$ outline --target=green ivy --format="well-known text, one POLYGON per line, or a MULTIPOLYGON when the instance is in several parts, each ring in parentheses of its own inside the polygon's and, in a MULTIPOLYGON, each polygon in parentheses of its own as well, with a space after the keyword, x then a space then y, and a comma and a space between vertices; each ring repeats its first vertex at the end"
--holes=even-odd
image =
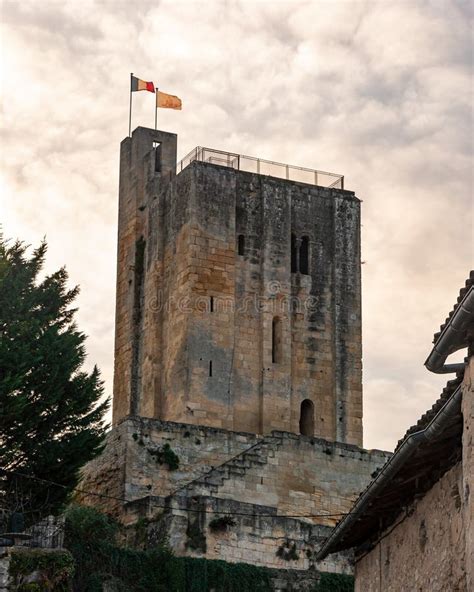
POLYGON ((354 592, 354 577, 350 575, 333 573, 321 572, 319 581, 313 592, 354 592))
POLYGON ((211 589, 215 592, 271 592, 273 588, 270 576, 270 571, 265 568, 241 563, 228 563, 224 561, 189 558, 183 558, 185 577, 185 587, 179 592, 207 592, 211 589))

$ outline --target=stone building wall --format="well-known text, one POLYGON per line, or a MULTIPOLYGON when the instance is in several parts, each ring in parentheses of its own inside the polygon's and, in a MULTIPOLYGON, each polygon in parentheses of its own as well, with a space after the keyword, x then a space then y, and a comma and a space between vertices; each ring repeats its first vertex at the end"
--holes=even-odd
MULTIPOLYGON (((249 503, 206 496, 187 497, 181 496, 171 500, 169 510, 157 518, 152 518, 148 524, 149 543, 152 544, 164 536, 176 555, 181 556, 206 557, 208 559, 220 559, 231 562, 244 562, 276 569, 287 569, 306 570, 310 568, 337 573, 352 573, 351 553, 338 553, 322 562, 316 563, 314 559, 315 552, 331 531, 330 527, 315 524, 310 521, 282 516, 275 516, 274 508, 249 503), (233 520, 226 528, 213 528, 213 521, 224 516, 233 520)), ((148 508, 153 513, 153 503, 148 508)))
POLYGON ((81 482, 81 489, 85 492, 103 494, 117 500, 79 493, 75 500, 115 513, 118 517, 123 515, 123 502, 139 499, 149 495, 166 496, 185 484, 208 472, 213 467, 219 465, 249 448, 257 442, 258 438, 252 434, 232 432, 211 428, 135 417, 125 419, 108 434, 106 446, 102 454, 84 467, 81 482), (160 465, 157 461, 157 452, 163 449, 164 444, 169 444, 170 448, 179 457, 179 470, 169 471, 166 465, 160 465))
POLYGON ((186 496, 205 495, 277 508, 280 515, 316 515, 312 522, 334 527, 344 513, 349 511, 358 495, 372 479, 372 474, 384 464, 390 455, 379 450, 367 451, 356 446, 274 431, 248 452, 242 454, 200 479, 188 485, 181 493, 186 496))
POLYGON ((433 592, 469 592, 466 583, 466 555, 464 517, 462 497, 463 493, 463 479, 462 466, 459 462, 443 476, 424 497, 415 504, 413 513, 405 519, 402 511, 395 524, 399 523, 397 527, 392 527, 382 535, 382 539, 373 550, 355 564, 356 592, 398 592, 402 590, 417 590, 433 592))
POLYGON ((195 161, 175 177, 176 135, 140 128, 122 142, 120 190, 115 377, 114 392, 114 424, 127 415, 139 415, 173 421, 264 434, 276 429, 300 433, 301 402, 311 400, 314 407, 311 431, 316 436, 358 444, 362 441, 360 271, 360 202, 352 192, 307 185, 195 161), (308 244, 308 269, 292 270, 292 244, 296 245, 295 258, 304 258, 299 249, 305 240, 308 244), (238 243, 240 234, 245 244, 240 254, 238 243), (278 335, 274 336, 274 319, 278 319, 278 335), (278 357, 271 344, 278 340, 278 357), (154 143, 162 143, 159 151, 153 148, 154 143))
MULTIPOLYGON (((167 496, 177 491, 183 496, 206 495, 278 508, 280 514, 330 514, 329 518, 318 518, 317 522, 330 526, 336 523, 341 514, 349 510, 353 501, 370 480, 373 472, 384 464, 390 454, 378 450, 368 451, 353 445, 332 442, 275 431, 271 435, 259 438, 251 434, 142 418, 128 418, 111 431, 104 453, 84 468, 80 489, 130 501, 150 496, 167 496), (170 471, 166 464, 160 464, 160 453, 166 443, 178 457, 179 469, 170 471)), ((111 501, 81 494, 78 499, 94 505, 110 508, 111 501)), ((116 509, 121 512, 121 503, 117 502, 116 509)))
POLYGON ((467 590, 474 590, 474 358, 473 351, 470 351, 470 357, 465 372, 462 389, 463 393, 462 405, 463 421, 463 440, 462 444, 463 448, 462 463, 463 481, 461 495, 463 514, 465 549, 465 554, 466 586, 467 590))

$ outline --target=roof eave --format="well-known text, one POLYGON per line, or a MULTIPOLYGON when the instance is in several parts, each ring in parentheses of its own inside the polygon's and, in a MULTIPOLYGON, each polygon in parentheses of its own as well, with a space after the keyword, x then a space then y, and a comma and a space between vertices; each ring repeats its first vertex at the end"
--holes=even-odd
POLYGON ((427 369, 436 373, 446 373, 457 372, 463 368, 465 364, 445 364, 447 357, 453 353, 463 348, 468 346, 468 329, 474 322, 474 286, 470 286, 464 297, 454 311, 451 317, 444 327, 441 333, 438 337, 430 354, 425 362, 427 369))

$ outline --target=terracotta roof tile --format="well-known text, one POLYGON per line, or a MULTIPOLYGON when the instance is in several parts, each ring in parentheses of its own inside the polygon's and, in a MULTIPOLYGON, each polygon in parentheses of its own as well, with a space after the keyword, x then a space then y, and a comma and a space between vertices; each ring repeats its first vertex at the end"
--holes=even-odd
POLYGON ((436 343, 447 324, 456 310, 459 304, 462 300, 470 287, 474 285, 474 270, 471 270, 468 278, 465 283, 465 285, 460 291, 459 295, 455 304, 445 321, 440 327, 440 330, 436 333, 434 335, 433 343, 436 343))

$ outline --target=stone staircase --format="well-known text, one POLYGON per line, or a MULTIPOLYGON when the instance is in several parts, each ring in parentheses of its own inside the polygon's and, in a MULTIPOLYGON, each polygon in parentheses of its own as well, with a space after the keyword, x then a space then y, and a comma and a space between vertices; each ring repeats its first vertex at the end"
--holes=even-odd
POLYGON ((271 435, 265 437, 249 448, 197 478, 174 491, 169 497, 179 494, 211 496, 217 494, 219 489, 228 480, 234 477, 244 477, 248 470, 256 466, 263 466, 268 463, 268 459, 274 457, 276 452, 283 442, 283 437, 281 433, 272 431, 271 435))

